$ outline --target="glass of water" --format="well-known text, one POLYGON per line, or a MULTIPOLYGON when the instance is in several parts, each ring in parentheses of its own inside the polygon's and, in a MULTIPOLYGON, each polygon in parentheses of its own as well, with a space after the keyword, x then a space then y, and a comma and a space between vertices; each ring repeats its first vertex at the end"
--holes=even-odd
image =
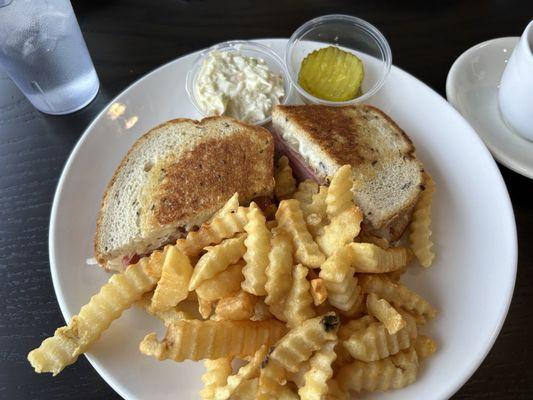
POLYGON ((48 114, 67 114, 83 108, 93 100, 99 90, 99 81, 71 5, 69 0, 0 0, 0 65, 24 94, 38 110, 48 114))

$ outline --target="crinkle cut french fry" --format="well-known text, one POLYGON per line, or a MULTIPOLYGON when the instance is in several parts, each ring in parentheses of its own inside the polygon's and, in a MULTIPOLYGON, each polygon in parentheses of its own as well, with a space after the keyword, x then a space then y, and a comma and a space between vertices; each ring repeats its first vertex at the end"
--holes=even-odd
POLYGON ((320 267, 325 260, 325 256, 320 250, 318 246, 314 241, 306 226, 304 219, 297 200, 292 199, 288 200, 283 200, 280 204, 276 216, 278 222, 278 226, 286 231, 291 237, 295 252, 295 261, 309 267, 316 268, 320 267))
POLYGON ((339 317, 333 313, 329 313, 308 320, 290 331, 277 343, 269 358, 276 361, 286 370, 290 372, 296 372, 300 364, 309 359, 312 353, 320 348, 325 342, 336 340, 339 323, 339 317))
POLYGON ((295 193, 296 189, 296 181, 293 176, 291 167, 290 167, 288 158, 285 156, 281 156, 277 163, 277 167, 275 170, 275 189, 274 191, 277 199, 282 200, 290 197, 295 193))
POLYGON ((352 265, 356 272, 361 273, 386 273, 398 270, 409 264, 412 259, 412 254, 409 248, 398 247, 386 249, 382 249, 378 246, 368 243, 352 243, 348 245, 352 248, 352 265))
POLYGON ((384 299, 379 299, 375 294, 371 293, 367 295, 366 304, 367 310, 369 314, 375 317, 384 324, 389 334, 394 335, 407 324, 401 314, 388 302, 384 299))
POLYGON ((336 375, 336 378, 342 390, 352 390, 357 392, 366 391, 372 392, 379 391, 387 391, 393 389, 400 389, 412 383, 416 380, 418 369, 418 358, 416 352, 411 348, 384 359, 367 363, 362 361, 356 360, 342 367, 336 375))
POLYGON ((167 310, 177 305, 178 303, 187 298, 189 281, 193 271, 189 258, 185 255, 175 246, 167 246, 165 253, 165 258, 162 269, 161 276, 152 297, 152 309, 156 312, 167 310))
POLYGON ((365 293, 375 293, 377 296, 386 300, 395 306, 428 318, 432 318, 436 315, 436 311, 429 302, 416 293, 411 291, 407 287, 400 283, 394 282, 387 278, 379 275, 361 275, 359 281, 362 288, 365 293))
POLYGON ((431 337, 424 335, 419 335, 416 339, 414 345, 415 350, 419 358, 426 358, 433 354, 437 349, 437 345, 435 341, 431 337))
MULTIPOLYGON (((352 278, 355 286, 355 289, 352 295, 355 299, 355 300, 350 308, 346 310, 340 310, 339 308, 339 313, 344 316, 351 318, 355 318, 361 315, 365 312, 365 297, 360 286, 357 283, 357 278, 352 278)), ((351 300, 347 302, 351 304, 351 300)))
POLYGON ((285 314, 289 328, 293 328, 299 325, 304 321, 315 316, 314 308, 312 307, 313 301, 310 291, 310 284, 306 277, 309 269, 299 264, 294 267, 292 277, 292 286, 289 292, 285 306, 285 314))
POLYGON ((204 388, 200 392, 200 398, 203 400, 214 400, 215 393, 218 388, 225 386, 228 378, 232 374, 231 358, 220 358, 215 360, 205 360, 204 364, 206 368, 206 372, 202 375, 201 379, 204 384, 204 388))
POLYGON ((241 288, 241 282, 244 278, 242 273, 242 269, 244 266, 244 261, 241 260, 230 266, 225 270, 219 273, 212 278, 204 281, 199 285, 195 292, 190 293, 197 293, 198 297, 207 300, 213 301, 232 296, 239 292, 241 288))
POLYGON ((160 319, 166 326, 175 321, 186 319, 193 319, 200 318, 200 315, 196 315, 188 311, 186 306, 190 306, 191 301, 186 300, 175 307, 173 307, 164 311, 155 311, 151 306, 151 299, 153 295, 153 292, 150 292, 143 295, 140 300, 138 300, 136 304, 140 307, 144 309, 150 314, 160 319))
POLYGON ((116 319, 145 293, 152 290, 160 277, 163 260, 163 252, 157 251, 149 257, 143 258, 136 264, 128 266, 126 270, 121 273, 113 275, 97 294, 92 297, 88 304, 84 305, 77 316, 74 316, 68 325, 57 329, 53 337, 45 339, 38 348, 31 351, 28 355, 28 360, 37 373, 50 372, 56 375, 65 367, 75 362, 79 355, 85 352, 100 336, 108 327, 116 319))
POLYGON ((258 375, 259 369, 262 362, 267 353, 268 349, 267 345, 263 345, 253 356, 249 363, 241 367, 237 373, 228 377, 226 384, 221 386, 216 389, 214 399, 217 400, 228 400, 233 394, 246 380, 254 378, 258 375))
POLYGON ((342 324, 339 330, 338 335, 341 340, 342 341, 346 340, 354 333, 369 326, 372 323, 377 321, 373 316, 367 315, 357 319, 353 319, 344 324, 342 324))
POLYGON ((346 311, 352 310, 354 306, 362 302, 362 296, 361 289, 358 284, 357 278, 354 277, 354 270, 351 266, 351 259, 352 253, 348 244, 331 255, 322 266, 319 276, 323 279, 328 295, 328 302, 332 305, 341 310, 346 311))
POLYGON ((214 359, 225 357, 244 357, 253 355, 263 344, 271 345, 281 338, 286 332, 285 326, 279 321, 271 320, 258 322, 248 321, 217 321, 209 320, 205 321, 189 320, 182 320, 168 326, 165 337, 162 342, 158 342, 156 333, 148 334, 139 345, 141 353, 155 357, 159 360, 170 359, 177 361, 189 360, 214 359))
POLYGON ((324 398, 328 392, 328 388, 327 381, 332 377, 333 373, 332 364, 335 360, 337 356, 334 349, 337 342, 333 341, 324 344, 310 359, 310 366, 311 368, 304 376, 305 385, 298 390, 299 397, 303 400, 320 400, 324 398))
POLYGON ((330 220, 348 208, 353 205, 353 194, 351 190, 353 186, 352 169, 350 165, 344 165, 336 171, 331 181, 325 201, 326 203, 326 212, 330 220))
POLYGON ((407 323, 405 327, 392 335, 388 333, 382 322, 373 322, 366 327, 356 331, 347 339, 343 341, 343 345, 349 352, 354 359, 368 362, 386 358, 412 346, 417 336, 417 329, 414 319, 406 314, 403 314, 407 323))
POLYGON ((269 254, 269 263, 266 269, 267 281, 265 287, 267 294, 264 302, 269 305, 270 312, 276 316, 279 320, 286 321, 285 313, 284 312, 286 299, 292 285, 292 267, 293 263, 292 256, 292 246, 290 237, 283 231, 277 228, 273 230, 273 236, 271 240, 271 248, 269 254))
MULTIPOLYGON (((283 368, 280 363, 275 360, 272 360, 268 354, 264 359, 261 365, 257 395, 257 400, 271 400, 279 398, 280 392, 282 389, 282 385, 285 384, 286 378, 286 372, 283 368)), ((272 351, 272 347, 269 351, 272 351)))
POLYGON ((236 296, 220 299, 215 308, 215 314, 219 319, 230 320, 246 320, 251 318, 254 313, 254 309, 257 298, 244 291, 240 291, 236 296))
POLYGON ((309 232, 315 237, 319 234, 326 222, 326 205, 325 201, 328 188, 325 186, 319 186, 315 181, 305 180, 299 184, 299 187, 293 197, 294 199, 299 201, 301 210, 302 210, 309 232))
POLYGON ((237 234, 244 231, 244 226, 247 221, 247 208, 242 207, 235 207, 235 203, 238 206, 238 198, 236 193, 228 202, 222 209, 210 222, 202 225, 198 231, 193 231, 189 232, 186 238, 178 240, 176 245, 188 256, 197 256, 206 246, 219 244, 225 239, 231 238, 237 234))
POLYGON ((269 257, 271 233, 266 226, 266 218, 256 204, 252 202, 248 214, 248 222, 244 228, 248 235, 245 241, 246 251, 243 257, 246 263, 242 271, 245 278, 241 285, 242 289, 249 293, 258 296, 266 295, 265 285, 267 281, 267 277, 265 271, 269 262, 269 257))
POLYGON ((363 219, 363 215, 360 209, 356 205, 352 205, 341 211, 331 219, 330 223, 324 227, 322 232, 316 237, 316 241, 326 256, 331 256, 336 250, 353 241, 353 239, 360 233, 360 225, 363 219))
POLYGON ((311 368, 310 364, 308 359, 308 361, 303 362, 299 367, 297 372, 293 373, 287 373, 287 380, 295 383, 298 388, 303 387, 305 384, 305 375, 311 368))
POLYGON ((434 259, 435 255, 432 249, 433 245, 431 238, 432 233, 431 228, 431 206, 433 194, 435 190, 435 185, 430 175, 425 172, 424 175, 425 181, 424 183, 425 189, 422 193, 420 198, 414 208, 412 219, 409 229, 410 246, 422 266, 427 267, 431 266, 434 259))
POLYGON ((208 223, 210 223, 217 218, 223 217, 231 213, 234 213, 238 210, 239 206, 239 197, 237 192, 235 192, 228 200, 208 221, 208 223))
POLYGON ((191 291, 195 289, 204 281, 213 277, 217 274, 225 270, 229 266, 237 262, 244 254, 246 250, 245 244, 246 234, 239 237, 225 240, 220 244, 213 247, 209 248, 208 252, 201 257, 195 267, 189 283, 189 290, 191 291))

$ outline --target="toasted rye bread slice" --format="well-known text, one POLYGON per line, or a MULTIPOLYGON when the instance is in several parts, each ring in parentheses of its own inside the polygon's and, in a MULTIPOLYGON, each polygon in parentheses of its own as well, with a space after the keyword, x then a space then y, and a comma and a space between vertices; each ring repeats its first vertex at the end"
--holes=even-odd
POLYGON ((175 119, 155 127, 135 142, 118 167, 103 198, 97 222, 94 246, 95 257, 99 264, 109 269, 121 269, 122 257, 134 254, 145 254, 183 235, 189 230, 199 226, 217 211, 235 192, 239 193, 240 202, 246 203, 257 197, 271 195, 274 187, 273 170, 273 159, 274 147, 272 135, 264 128, 248 125, 227 117, 213 117, 197 121, 186 119, 175 119))
POLYGON ((291 149, 297 151, 320 180, 333 175, 335 171, 343 165, 348 164, 352 165, 354 181, 354 200, 363 210, 367 229, 386 237, 385 230, 394 239, 402 233, 409 218, 405 218, 416 202, 423 187, 422 166, 415 156, 415 149, 410 139, 389 117, 377 108, 367 105, 332 107, 315 105, 303 106, 275 106, 273 113, 273 125, 276 132, 291 149))

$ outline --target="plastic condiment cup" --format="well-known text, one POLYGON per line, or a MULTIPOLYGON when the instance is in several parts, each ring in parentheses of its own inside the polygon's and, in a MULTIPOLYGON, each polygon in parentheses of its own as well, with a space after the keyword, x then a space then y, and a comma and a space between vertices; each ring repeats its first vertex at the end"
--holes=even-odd
POLYGON ((392 56, 388 42, 380 31, 369 23, 359 18, 347 15, 336 14, 318 17, 307 22, 298 28, 291 37, 287 45, 285 53, 285 64, 289 78, 304 102, 310 103, 339 106, 364 102, 378 92, 385 82, 391 68, 392 56), (298 77, 302 61, 313 50, 331 45, 337 46, 343 50, 352 52, 363 61, 365 75, 362 84, 362 95, 351 100, 345 101, 329 101, 315 97, 299 85, 298 77))
MULTIPOLYGON (((227 41, 215 45, 201 52, 195 60, 191 69, 188 73, 186 79, 186 90, 190 100, 197 111, 202 115, 207 116, 206 112, 202 109, 197 100, 195 92, 196 83, 196 79, 201 68, 204 60, 207 55, 214 50, 221 52, 237 52, 245 56, 257 58, 264 60, 272 72, 282 76, 285 94, 280 100, 280 104, 286 104, 291 94, 291 87, 283 61, 273 50, 266 46, 252 41, 227 41)), ((265 125, 271 121, 271 114, 264 119, 254 123, 258 125, 265 125)))

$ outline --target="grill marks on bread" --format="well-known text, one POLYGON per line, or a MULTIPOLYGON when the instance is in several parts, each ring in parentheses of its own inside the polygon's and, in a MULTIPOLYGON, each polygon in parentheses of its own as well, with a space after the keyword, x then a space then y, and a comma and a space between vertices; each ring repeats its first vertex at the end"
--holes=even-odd
POLYGON ((265 157, 264 153, 271 153, 271 147, 269 142, 264 142, 259 146, 255 145, 248 134, 240 133, 234 135, 231 141, 221 141, 217 139, 207 140, 181 156, 179 159, 170 158, 155 165, 149 173, 148 184, 144 190, 150 196, 143 196, 143 202, 142 207, 146 210, 142 214, 146 216, 141 223, 141 230, 149 228, 154 224, 162 225, 192 216, 200 210, 210 207, 213 203, 223 203, 237 191, 242 198, 249 199, 256 197, 262 188, 258 186, 258 182, 265 182, 273 173, 272 168, 265 168, 264 164, 256 163, 259 158, 265 157))
POLYGON ((327 148, 328 156, 340 165, 348 164, 355 166, 366 164, 373 166, 387 158, 402 156, 413 159, 415 149, 412 143, 405 133, 391 119, 378 109, 370 106, 348 107, 333 107, 317 105, 308 105, 304 107, 296 106, 284 106, 283 109, 290 114, 291 123, 295 124, 305 131, 309 138, 323 148, 327 148), (394 129, 390 131, 390 125, 393 125, 394 129), (395 137, 391 141, 391 135, 395 137), (382 129, 386 125, 386 130, 382 129))

